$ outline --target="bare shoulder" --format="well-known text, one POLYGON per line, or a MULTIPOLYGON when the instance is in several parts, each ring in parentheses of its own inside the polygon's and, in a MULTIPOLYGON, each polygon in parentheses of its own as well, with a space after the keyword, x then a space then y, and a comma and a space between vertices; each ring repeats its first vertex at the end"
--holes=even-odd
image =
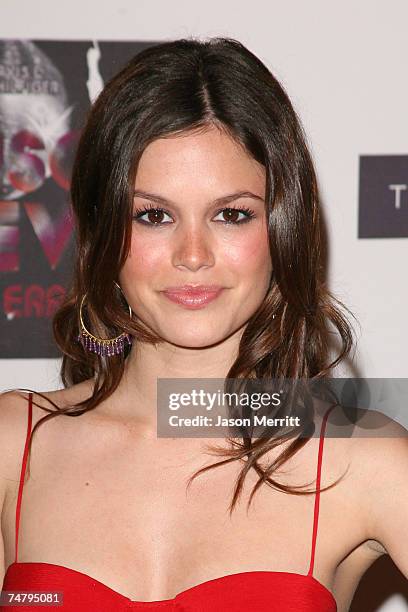
MULTIPOLYGON (((23 456, 28 433, 29 399, 29 390, 14 389, 0 392, 0 513, 2 514, 6 503, 10 496, 14 497, 18 488, 23 456)), ((39 420, 54 410, 48 399, 57 403, 61 401, 70 401, 72 394, 67 390, 59 390, 59 391, 40 393, 33 392, 31 431, 39 420)), ((5 569, 3 533, 0 528, 0 584, 3 580, 5 569)), ((74 390, 74 396, 78 395, 78 391, 74 390)))
POLYGON ((408 430, 392 418, 382 412, 371 409, 345 409, 341 406, 337 406, 328 417, 326 436, 338 439, 343 452, 348 453, 349 457, 353 460, 354 470, 359 472, 362 478, 366 480, 366 484, 375 482, 379 485, 393 477, 393 473, 397 477, 401 465, 406 465, 408 458, 408 430))
POLYGON ((389 451, 393 460, 400 454, 404 455, 407 451, 408 445, 408 430, 398 422, 382 412, 373 409, 347 408, 337 405, 328 417, 327 424, 326 436, 344 440, 343 446, 360 459, 361 463, 372 473, 381 463, 385 469, 391 458, 382 454, 389 451))
MULTIPOLYGON (((3 509, 8 495, 11 491, 15 492, 19 482, 20 477, 21 461, 24 450, 28 427, 28 394, 20 391, 13 390, 0 392, 0 512, 3 513, 3 509)), ((0 580, 2 580, 4 575, 4 554, 3 533, 0 529, 0 580)))
POLYGON ((334 436, 349 438, 368 438, 372 440, 379 439, 408 437, 408 431, 399 423, 384 413, 377 410, 352 407, 347 407, 337 404, 328 416, 328 423, 334 436))
POLYGON ((9 483, 17 478, 17 471, 19 464, 19 459, 23 450, 27 433, 28 417, 28 393, 13 390, 0 393, 0 474, 3 497, 9 483))
MULTIPOLYGON (((353 494, 360 519, 364 521, 370 546, 378 552, 390 554, 395 562, 398 563, 398 541, 405 528, 405 518, 408 514, 408 430, 399 423, 382 412, 370 409, 354 409, 350 411, 339 406, 329 414, 327 432, 330 437, 336 438, 335 442, 347 458, 352 476, 353 494)), ((405 562, 405 558, 402 564, 405 572, 405 562)))
MULTIPOLYGON (((23 450, 26 438, 28 423, 28 404, 29 394, 27 390, 9 390, 0 392, 0 477, 6 473, 9 474, 15 471, 15 465, 20 458, 19 451, 23 450)), ((91 381, 85 381, 70 387, 51 391, 33 391, 32 412, 32 428, 43 417, 59 408, 63 408, 82 401, 88 397, 91 389, 91 381)))
MULTIPOLYGON (((17 477, 26 440, 28 423, 28 403, 29 395, 28 390, 14 389, 0 392, 0 496, 3 492, 0 502, 4 501, 4 491, 6 484, 17 477)), ((37 422, 48 414, 57 410, 85 400, 92 394, 93 380, 87 380, 70 387, 51 391, 33 391, 32 412, 32 420, 31 429, 33 429, 37 422)))
POLYGON ((35 403, 48 409, 57 408, 63 408, 70 407, 87 399, 92 395, 94 382, 91 378, 71 386, 51 391, 46 391, 36 392, 33 398, 35 403))
MULTIPOLYGON (((0 510, 2 514, 7 493, 10 489, 19 480, 19 458, 22 454, 26 436, 27 428, 27 398, 22 392, 12 391, 0 392, 0 510)), ((4 575, 4 553, 3 534, 0 529, 0 579, 2 582, 4 575)))

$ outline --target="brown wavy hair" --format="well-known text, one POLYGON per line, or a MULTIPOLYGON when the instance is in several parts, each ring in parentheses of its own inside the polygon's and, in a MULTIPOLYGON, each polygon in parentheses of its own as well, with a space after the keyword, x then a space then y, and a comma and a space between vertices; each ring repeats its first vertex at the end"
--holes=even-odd
MULTIPOLYGON (((258 378, 322 379, 330 376, 332 369, 348 355, 353 345, 352 327, 341 309, 349 311, 329 290, 325 282, 323 234, 316 174, 302 125, 283 87, 262 62, 239 41, 229 38, 216 37, 203 41, 192 38, 165 42, 146 48, 132 58, 123 69, 108 82, 90 109, 81 134, 73 166, 70 195, 76 234, 76 255, 71 282, 64 299, 53 318, 53 333, 62 354, 61 378, 65 388, 91 378, 95 381, 93 393, 86 401, 61 408, 47 398, 57 410, 41 407, 50 413, 36 423, 33 434, 40 424, 60 414, 78 416, 95 408, 115 391, 122 377, 129 347, 120 355, 104 357, 86 351, 78 341, 80 300, 87 293, 88 328, 96 336, 107 338, 126 332, 133 336, 133 342, 161 343, 162 339, 145 329, 134 315, 131 320, 115 283, 129 252, 132 228, 133 192, 138 163, 147 145, 156 139, 216 126, 236 140, 266 171, 266 213, 273 270, 269 289, 263 302, 247 323, 241 338, 238 356, 228 372, 227 379, 258 378), (339 343, 337 358, 329 362, 332 340, 339 343), (339 333, 333 334, 330 325, 339 333)), ((263 483, 291 494, 310 494, 315 492, 287 486, 271 478, 272 473, 303 447, 312 435, 300 435, 266 468, 258 463, 265 453, 283 443, 284 437, 231 440, 231 449, 213 448, 214 453, 227 458, 194 472, 187 486, 202 472, 233 461, 244 460, 244 466, 238 477, 229 509, 231 513, 241 493, 246 475, 251 468, 260 476, 249 497, 248 508, 256 491, 263 483)))

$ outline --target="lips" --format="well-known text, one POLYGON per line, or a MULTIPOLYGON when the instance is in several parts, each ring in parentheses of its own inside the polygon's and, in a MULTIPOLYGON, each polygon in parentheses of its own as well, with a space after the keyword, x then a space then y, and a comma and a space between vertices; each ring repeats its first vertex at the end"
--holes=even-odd
POLYGON ((200 308, 213 301, 220 295, 223 290, 223 287, 217 286, 185 286, 183 287, 179 287, 169 288, 162 292, 168 299, 185 307, 192 309, 200 308))
POLYGON ((170 287, 166 288, 165 293, 175 293, 179 294, 184 293, 192 293, 213 292, 222 289, 222 287, 218 285, 201 285, 185 284, 187 285, 170 287))

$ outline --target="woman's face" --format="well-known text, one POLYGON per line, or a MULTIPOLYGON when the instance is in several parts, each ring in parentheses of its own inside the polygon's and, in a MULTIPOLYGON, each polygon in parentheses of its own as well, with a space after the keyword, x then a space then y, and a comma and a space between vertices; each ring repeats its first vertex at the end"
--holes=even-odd
POLYGON ((132 232, 131 250, 119 276, 120 285, 135 315, 148 327, 169 343, 185 347, 204 347, 218 343, 240 330, 262 302, 269 286, 272 268, 268 244, 264 204, 266 181, 265 170, 228 136, 214 127, 204 132, 155 140, 145 149, 139 163, 135 184, 134 213, 132 232), (193 310, 170 299, 162 292, 170 287, 178 287, 186 284, 217 285, 224 288, 215 299, 193 310), (235 208, 252 210, 252 218, 235 208), (145 212, 146 207, 154 208, 145 212))

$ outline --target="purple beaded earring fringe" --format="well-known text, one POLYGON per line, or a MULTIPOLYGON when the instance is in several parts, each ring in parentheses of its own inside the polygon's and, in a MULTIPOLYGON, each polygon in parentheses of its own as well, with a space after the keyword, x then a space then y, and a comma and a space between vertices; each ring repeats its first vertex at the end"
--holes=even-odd
POLYGON ((83 346, 87 350, 101 356, 112 356, 123 352, 126 344, 130 345, 133 343, 130 335, 126 333, 113 340, 103 343, 83 331, 78 335, 77 339, 83 346))

